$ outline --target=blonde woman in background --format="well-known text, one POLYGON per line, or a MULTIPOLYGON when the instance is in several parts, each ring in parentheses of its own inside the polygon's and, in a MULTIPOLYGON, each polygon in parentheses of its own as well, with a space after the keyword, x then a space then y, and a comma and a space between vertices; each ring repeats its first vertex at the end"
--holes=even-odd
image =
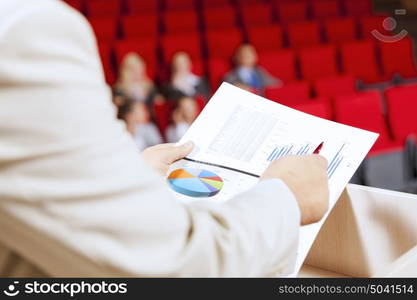
POLYGON ((148 76, 146 70, 146 62, 136 53, 130 51, 123 59, 119 71, 119 77, 114 89, 116 93, 122 94, 126 97, 134 100, 144 102, 149 106, 156 100, 161 100, 161 97, 158 93, 158 91, 152 80, 148 76))

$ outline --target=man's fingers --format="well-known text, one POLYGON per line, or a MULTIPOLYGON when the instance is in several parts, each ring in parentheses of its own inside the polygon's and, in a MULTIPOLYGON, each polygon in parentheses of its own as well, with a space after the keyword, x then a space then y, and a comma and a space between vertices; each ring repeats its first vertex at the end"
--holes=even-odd
POLYGON ((177 160, 181 159, 188 155, 192 150, 194 146, 193 142, 189 141, 182 145, 176 146, 171 147, 168 151, 170 152, 168 153, 167 154, 167 159, 169 160, 166 162, 170 164, 177 160))

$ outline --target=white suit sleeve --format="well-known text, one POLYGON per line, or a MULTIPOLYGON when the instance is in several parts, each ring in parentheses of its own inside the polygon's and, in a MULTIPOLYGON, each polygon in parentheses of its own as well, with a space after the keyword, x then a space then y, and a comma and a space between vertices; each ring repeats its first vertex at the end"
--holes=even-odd
POLYGON ((251 190, 223 204, 204 201, 186 205, 174 198, 164 180, 142 161, 132 140, 121 123, 116 120, 108 89, 105 84, 91 30, 82 16, 57 1, 48 0, 36 1, 12 0, 25 3, 25 10, 8 22, 7 29, 0 29, 1 39, 9 41, 0 48, 0 97, 2 104, 0 111, 0 212, 1 241, 50 275, 55 276, 251 276, 275 274, 284 275, 294 262, 300 219, 298 207, 293 195, 283 182, 276 180, 265 180, 251 190))

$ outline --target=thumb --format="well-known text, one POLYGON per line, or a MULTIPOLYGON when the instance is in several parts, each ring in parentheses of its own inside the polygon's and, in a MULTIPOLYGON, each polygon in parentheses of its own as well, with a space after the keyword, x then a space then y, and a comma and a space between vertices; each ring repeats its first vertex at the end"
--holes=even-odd
POLYGON ((173 146, 170 150, 169 148, 169 153, 167 153, 167 162, 170 164, 177 160, 181 159, 188 155, 192 150, 194 146, 193 142, 189 141, 179 146, 173 146))

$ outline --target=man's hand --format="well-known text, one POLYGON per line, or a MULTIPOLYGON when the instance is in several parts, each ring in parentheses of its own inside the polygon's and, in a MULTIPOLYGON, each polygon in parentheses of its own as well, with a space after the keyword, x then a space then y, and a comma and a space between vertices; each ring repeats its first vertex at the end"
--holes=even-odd
POLYGON ((192 142, 188 142, 184 144, 177 147, 175 144, 166 143, 168 144, 162 144, 150 147, 146 149, 142 152, 142 156, 144 160, 160 174, 165 175, 170 165, 174 162, 178 160, 183 158, 191 152, 194 146, 192 142))
POLYGON ((301 224, 305 225, 317 222, 323 217, 328 208, 328 199, 329 197, 327 171, 326 173, 327 164, 327 160, 323 157, 319 155, 309 155, 305 156, 287 156, 275 161, 269 166, 261 177, 261 179, 276 178, 281 179, 290 189, 296 197, 301 213, 301 224))

